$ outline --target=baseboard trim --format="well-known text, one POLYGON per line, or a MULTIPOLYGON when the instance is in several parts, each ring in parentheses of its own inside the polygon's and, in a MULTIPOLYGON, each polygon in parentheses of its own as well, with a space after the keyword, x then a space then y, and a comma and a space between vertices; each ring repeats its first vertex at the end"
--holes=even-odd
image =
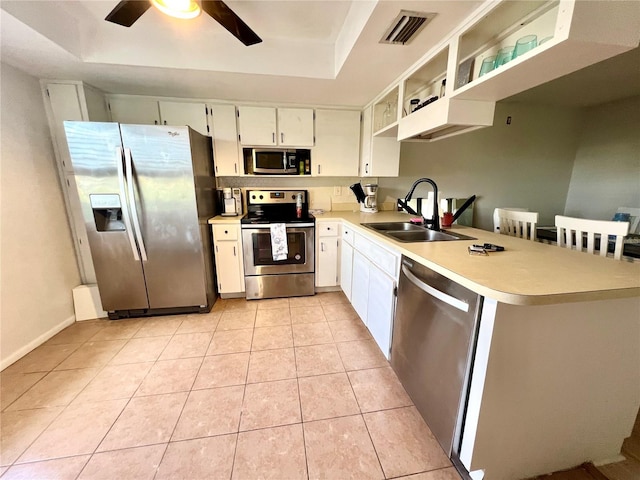
POLYGON ((48 340, 68 326, 75 323, 75 315, 71 315, 71 316, 27 344, 0 361, 0 370, 3 370, 48 340))

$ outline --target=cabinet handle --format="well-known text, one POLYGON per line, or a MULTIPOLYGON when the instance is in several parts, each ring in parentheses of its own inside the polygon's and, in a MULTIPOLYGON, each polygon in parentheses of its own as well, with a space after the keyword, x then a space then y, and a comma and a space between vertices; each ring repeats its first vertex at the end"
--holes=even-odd
POLYGON ((216 173, 218 173, 219 172, 217 164, 215 167, 216 173))
POLYGON ((218 251, 218 246, 216 244, 215 248, 217 254, 218 251))
POLYGON ((367 173, 369 173, 368 170, 368 163, 366 163, 365 166, 365 173, 369 174, 367 173))
POLYGON ((158 125, 158 121, 156 120, 154 120, 154 124, 157 125, 158 125))
POLYGON ((281 132, 281 143, 284 143, 284 133, 281 132))
POLYGON ((234 258, 236 255, 236 247, 234 244, 233 250, 234 258))
POLYGON ((324 252, 324 244, 322 241, 320 245, 321 247, 321 252, 324 252))
POLYGON ((318 172, 316 173, 320 174, 321 172, 321 167, 322 166, 318 165, 318 172))
POLYGON ((234 163, 234 173, 238 174, 236 173, 238 173, 237 167, 237 163, 234 163))
POLYGON ((274 144, 276 143, 275 136, 275 132, 273 132, 272 135, 272 143, 274 144))

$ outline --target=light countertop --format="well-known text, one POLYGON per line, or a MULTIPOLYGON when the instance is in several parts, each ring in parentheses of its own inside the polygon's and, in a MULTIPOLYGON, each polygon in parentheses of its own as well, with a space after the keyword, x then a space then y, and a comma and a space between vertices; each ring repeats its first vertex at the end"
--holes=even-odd
POLYGON ((398 242, 359 224, 392 221, 408 221, 409 215, 398 212, 381 212, 374 214, 337 211, 316 215, 317 221, 338 220, 348 222, 355 231, 367 235, 481 295, 509 304, 522 305, 543 305, 593 300, 621 298, 640 296, 640 263, 631 263, 569 250, 553 245, 521 239, 469 227, 455 226, 451 229, 478 240, 411 243, 398 242), (467 246, 474 244, 491 243, 506 247, 504 252, 490 252, 488 256, 468 255, 467 246))
MULTIPOLYGON (((372 214, 357 212, 334 211, 316 215, 317 221, 345 221, 357 232, 364 234, 430 268, 479 294, 504 303, 519 305, 544 305, 605 299, 623 298, 640 296, 640 262, 633 263, 604 258, 582 252, 572 251, 553 245, 516 238, 470 227, 454 226, 452 230, 478 239, 471 240, 413 243, 401 243, 365 227, 361 223, 396 221, 407 221, 411 216, 401 212, 385 211, 372 214), (468 255, 467 246, 474 244, 491 243, 506 247, 504 252, 490 252, 488 256, 468 255)), ((224 217, 219 215, 208 220, 209 224, 230 223, 239 223, 242 216, 224 217)))

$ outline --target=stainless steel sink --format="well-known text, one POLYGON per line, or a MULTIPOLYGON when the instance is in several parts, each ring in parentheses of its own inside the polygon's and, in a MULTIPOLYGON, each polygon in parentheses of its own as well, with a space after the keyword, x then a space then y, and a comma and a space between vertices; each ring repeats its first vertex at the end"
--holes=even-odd
POLYGON ((476 238, 448 231, 436 231, 423 228, 421 231, 390 231, 384 232, 384 234, 401 242, 423 242, 444 241, 467 240, 473 240, 476 238))
POLYGON ((406 222, 381 222, 379 223, 362 223, 361 225, 371 229, 398 241, 407 243, 416 242, 450 241, 461 240, 473 240, 476 238, 450 231, 440 231, 430 230, 422 226, 416 225, 406 222))
POLYGON ((379 223, 362 223, 361 225, 374 230, 382 232, 391 231, 421 231, 426 229, 423 226, 412 224, 408 222, 381 222, 379 223))

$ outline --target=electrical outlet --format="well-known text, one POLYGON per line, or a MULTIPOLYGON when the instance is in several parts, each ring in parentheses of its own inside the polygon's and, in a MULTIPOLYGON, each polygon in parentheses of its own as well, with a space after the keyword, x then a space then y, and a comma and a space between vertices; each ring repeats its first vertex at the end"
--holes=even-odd
POLYGON ((333 189, 333 195, 336 196, 341 196, 341 192, 342 190, 341 186, 334 186, 333 189))

